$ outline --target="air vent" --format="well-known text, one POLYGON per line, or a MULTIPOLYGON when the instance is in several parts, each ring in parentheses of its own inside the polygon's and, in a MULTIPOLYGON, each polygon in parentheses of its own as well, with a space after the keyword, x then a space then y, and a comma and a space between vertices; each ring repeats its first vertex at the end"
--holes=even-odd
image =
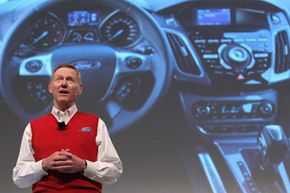
POLYGON ((290 69, 290 48, 288 35, 286 31, 282 31, 277 34, 275 39, 276 45, 276 49, 275 68, 275 73, 281 73, 286 71, 290 69))
POLYGON ((195 62, 188 48, 184 42, 178 35, 170 33, 167 33, 167 38, 168 36, 169 41, 174 53, 175 58, 179 67, 183 72, 195 75, 200 75, 200 71, 195 62))

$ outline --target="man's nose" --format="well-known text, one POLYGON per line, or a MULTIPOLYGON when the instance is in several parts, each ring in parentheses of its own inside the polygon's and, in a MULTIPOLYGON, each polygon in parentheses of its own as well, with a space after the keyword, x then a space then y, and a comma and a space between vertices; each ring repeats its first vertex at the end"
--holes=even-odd
POLYGON ((63 87, 67 87, 68 83, 68 81, 64 79, 61 81, 61 86, 63 87))

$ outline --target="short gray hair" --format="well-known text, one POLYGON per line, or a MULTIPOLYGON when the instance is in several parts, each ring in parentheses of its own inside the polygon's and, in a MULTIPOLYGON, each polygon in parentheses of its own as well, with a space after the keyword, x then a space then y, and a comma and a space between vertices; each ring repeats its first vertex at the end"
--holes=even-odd
POLYGON ((56 67, 53 71, 51 78, 51 80, 52 80, 55 73, 58 69, 63 68, 68 68, 72 69, 76 71, 78 76, 77 79, 78 83, 81 84, 81 73, 79 71, 73 64, 65 63, 66 64, 61 64, 56 67))

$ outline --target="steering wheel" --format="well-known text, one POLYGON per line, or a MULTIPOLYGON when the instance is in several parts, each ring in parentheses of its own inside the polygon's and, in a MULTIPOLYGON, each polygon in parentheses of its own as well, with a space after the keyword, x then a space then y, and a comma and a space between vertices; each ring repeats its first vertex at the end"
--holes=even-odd
MULTIPOLYGON (((0 53, 1 66, 0 71, 1 80, 0 87, 4 100, 12 111, 24 121, 28 121, 47 113, 50 112, 52 103, 51 96, 47 96, 47 84, 54 68, 59 64, 66 63, 73 63, 81 72, 84 88, 84 96, 81 97, 78 103, 95 104, 97 100, 105 109, 99 114, 108 114, 109 123, 108 127, 111 133, 128 127, 146 115, 161 99, 166 92, 170 83, 172 71, 168 43, 163 33, 158 25, 151 16, 144 10, 129 2, 121 0, 88 0, 84 1, 64 0, 52 1, 46 0, 44 1, 38 1, 33 4, 33 8, 21 15, 5 35, 0 53), (63 43, 44 51, 37 52, 28 56, 22 57, 15 56, 15 52, 19 49, 21 42, 25 42, 23 29, 26 29, 30 22, 48 10, 52 10, 56 8, 64 7, 72 3, 77 4, 84 4, 88 3, 96 8, 101 7, 107 7, 121 12, 134 19, 139 28, 142 35, 137 45, 130 47, 115 47, 109 44, 103 42, 93 43, 63 43), (131 108, 123 104, 119 97, 126 96, 127 91, 137 86, 135 84, 144 86, 150 88, 142 101, 142 103, 135 108, 131 108), (147 80, 136 78, 145 74, 149 74, 152 81, 143 82, 147 80), (150 53, 141 52, 144 44, 146 48, 150 47, 150 53), (31 93, 22 97, 23 92, 31 93), (123 81, 133 78, 135 81, 123 81)), ((142 93, 143 87, 139 87, 139 94, 142 93)), ((131 100, 141 95, 135 95, 131 100)))

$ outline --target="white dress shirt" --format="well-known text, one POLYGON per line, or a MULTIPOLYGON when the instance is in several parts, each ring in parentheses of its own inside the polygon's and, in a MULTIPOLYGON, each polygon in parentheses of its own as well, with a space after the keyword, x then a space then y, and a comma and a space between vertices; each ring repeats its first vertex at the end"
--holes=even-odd
MULTIPOLYGON (((105 184, 111 184, 117 181, 123 170, 122 164, 120 159, 112 143, 106 126, 103 120, 99 119, 98 125, 98 129, 96 139, 96 143, 98 147, 98 159, 95 163, 87 160, 87 166, 84 171, 84 175, 89 178, 100 183, 105 184)), ((48 174, 42 167, 42 159, 36 162, 34 156, 34 151, 32 147, 32 135, 30 122, 26 127, 23 135, 18 158, 16 165, 13 170, 13 180, 16 185, 20 187, 24 188, 28 187, 37 182, 44 176, 48 174)), ((64 112, 60 111, 54 107, 53 107, 51 112, 59 122, 63 121, 67 124, 73 116, 77 111, 76 104, 71 107, 64 112)))

